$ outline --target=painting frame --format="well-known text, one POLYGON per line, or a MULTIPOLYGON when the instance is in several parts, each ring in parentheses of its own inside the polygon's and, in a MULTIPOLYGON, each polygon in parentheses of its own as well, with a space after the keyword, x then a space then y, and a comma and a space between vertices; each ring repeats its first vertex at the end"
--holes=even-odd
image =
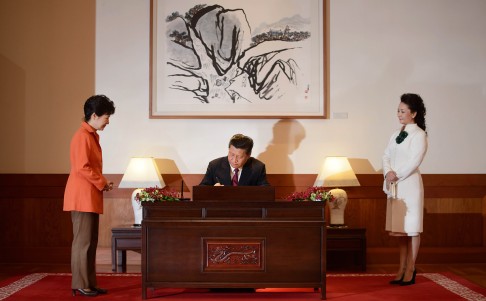
MULTIPOLYGON (((212 35, 211 30, 203 31, 196 26, 212 16, 226 13, 225 17, 218 20, 244 20, 248 22, 249 17, 238 18, 239 9, 225 9, 230 0, 221 0, 205 7, 193 16, 192 23, 186 21, 185 27, 190 33, 176 39, 179 44, 175 44, 175 38, 168 38, 168 32, 176 30, 163 23, 178 22, 185 17, 175 9, 181 1, 173 0, 150 0, 150 34, 149 119, 168 119, 172 118, 187 119, 326 119, 328 114, 329 83, 328 52, 329 47, 328 30, 328 0, 304 0, 309 16, 310 38, 295 42, 300 37, 286 27, 283 35, 280 29, 278 35, 295 39, 290 41, 265 41, 259 44, 255 44, 255 36, 251 36, 253 45, 242 50, 233 45, 243 45, 244 37, 232 35, 231 51, 220 49, 211 53, 209 64, 204 62, 203 56, 215 47, 205 40, 225 35, 219 31, 212 35), (180 71, 182 59, 178 57, 183 52, 195 53, 196 68, 180 71), (208 64, 213 69, 217 69, 218 74, 205 77, 191 76, 208 64), (208 82, 219 75, 224 86, 218 90, 209 88, 216 85, 208 82), (247 54, 258 48, 261 54, 263 45, 274 47, 271 52, 265 49, 261 56, 247 54), (225 51, 232 54, 239 51, 245 54, 227 59, 224 55, 225 51), (246 59, 245 64, 235 61, 235 57, 246 59), (205 52, 195 51, 201 44, 205 52), (169 45, 176 45, 178 50, 174 51, 169 45), (175 20, 168 21, 172 15, 176 15, 175 20), (181 48, 181 41, 189 41, 181 48), (177 70, 177 74, 171 73, 170 69, 177 70), (298 74, 292 79, 288 74, 298 74), (230 75, 229 69, 237 70, 230 75), (264 60, 266 65, 257 65, 264 60), (197 23, 193 20, 198 16, 197 23), (217 13, 210 14, 217 9, 217 13), (180 78, 184 81, 182 85, 180 78)), ((267 10, 264 18, 277 19, 283 17, 286 12, 269 16, 267 10)), ((243 22, 237 26, 232 23, 233 27, 244 33, 243 22)), ((303 0, 277 0, 286 1, 290 4, 301 3, 303 0)), ((215 45, 224 44, 222 37, 215 45)), ((184 66, 191 65, 184 60, 184 66)))

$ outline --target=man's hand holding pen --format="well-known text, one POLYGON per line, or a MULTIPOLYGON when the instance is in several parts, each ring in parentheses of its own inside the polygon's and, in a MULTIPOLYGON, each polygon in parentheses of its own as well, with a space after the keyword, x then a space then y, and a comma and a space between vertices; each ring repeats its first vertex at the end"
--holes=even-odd
POLYGON ((215 182, 214 186, 224 186, 224 185, 220 183, 220 181, 218 177, 216 177, 216 184, 215 182))

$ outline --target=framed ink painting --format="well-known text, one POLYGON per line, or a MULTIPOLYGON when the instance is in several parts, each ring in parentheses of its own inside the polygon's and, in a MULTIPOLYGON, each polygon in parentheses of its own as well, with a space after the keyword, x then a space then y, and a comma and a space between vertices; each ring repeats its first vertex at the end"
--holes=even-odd
POLYGON ((150 107, 150 118, 326 118, 326 85, 327 81, 326 50, 326 0, 247 0, 243 1, 221 0, 217 1, 169 0, 151 0, 150 107))

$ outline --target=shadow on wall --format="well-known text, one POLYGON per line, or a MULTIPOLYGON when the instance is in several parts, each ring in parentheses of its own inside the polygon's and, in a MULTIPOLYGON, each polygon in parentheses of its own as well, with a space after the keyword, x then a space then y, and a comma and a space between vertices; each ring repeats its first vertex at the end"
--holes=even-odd
POLYGON ((2 134, 2 145, 7 146, 7 145, 16 147, 2 147, 2 156, 0 156, 0 173, 14 173, 25 172, 26 168, 26 140, 27 142, 26 134, 27 130, 26 125, 26 76, 25 71, 11 60, 0 54, 0 91, 2 91, 2 107, 7 108, 8 114, 3 114, 2 119, 5 123, 3 124, 15 125, 15 127, 10 129, 2 134))
POLYGON ((185 193, 190 193, 190 189, 188 184, 183 178, 181 173, 174 160, 162 158, 155 158, 155 162, 163 179, 165 184, 170 187, 174 190, 182 194, 183 197, 185 193))
POLYGON ((301 123, 296 120, 289 120, 279 120, 273 127, 273 137, 270 143, 264 152, 260 153, 257 158, 266 164, 267 173, 272 174, 293 174, 294 170, 294 166, 289 156, 296 150, 299 148, 300 144, 305 137, 305 130, 301 123))
POLYGON ((348 158, 348 160, 355 174, 373 174, 380 173, 380 171, 376 171, 368 159, 354 158, 348 158))

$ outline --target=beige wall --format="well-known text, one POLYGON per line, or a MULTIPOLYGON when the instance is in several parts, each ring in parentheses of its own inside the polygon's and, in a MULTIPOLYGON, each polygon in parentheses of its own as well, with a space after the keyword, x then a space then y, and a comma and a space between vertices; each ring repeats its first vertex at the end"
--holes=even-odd
MULTIPOLYGON (((265 156, 269 173, 282 174, 316 174, 326 156, 347 156, 365 164, 357 173, 369 173, 381 169, 381 156, 392 132, 399 128, 396 113, 400 95, 408 91, 422 94, 428 109, 427 119, 429 138, 429 151, 421 167, 423 173, 439 174, 486 173, 486 136, 482 133, 486 127, 486 41, 484 33, 486 26, 486 1, 468 0, 329 0, 329 102, 331 119, 323 120, 298 119, 291 124, 281 124, 278 119, 174 120, 148 119, 149 105, 150 1, 114 0, 97 0, 97 40, 96 89, 111 96, 117 104, 117 112, 102 137, 105 170, 110 173, 123 173, 131 156, 151 156, 169 161, 183 174, 204 174, 208 160, 226 154, 227 141, 235 132, 244 132, 255 139, 254 156, 265 156), (333 119, 334 113, 347 113, 348 119, 333 119)), ((256 0, 248 1, 221 1, 227 6, 241 6, 258 5, 256 0)), ((199 1, 174 1, 181 12, 199 1)), ((162 173, 167 172, 165 165, 159 167, 162 173)))
POLYGON ((109 126, 101 135, 106 173, 122 174, 131 156, 151 156, 168 165, 159 166, 162 173, 202 174, 209 159, 224 155, 228 137, 237 132, 246 133, 255 139, 254 156, 268 156, 269 173, 315 174, 327 155, 345 155, 361 163, 357 173, 373 173, 381 168, 381 155, 390 134, 398 125, 395 115, 399 94, 410 91, 420 93, 425 99, 428 110, 429 152, 422 166, 423 173, 486 173, 486 136, 482 133, 486 127, 486 41, 484 37, 486 1, 427 0, 330 0, 329 99, 330 114, 348 112, 348 119, 298 120, 283 124, 276 119, 260 120, 231 119, 227 120, 164 120, 148 118, 149 88, 149 38, 150 0, 0 0, 0 93, 4 122, 0 151, 0 173, 67 173, 69 169, 69 141, 82 116, 82 103, 92 93, 105 93, 115 101, 117 108, 109 126))
POLYGON ((86 98, 95 92, 95 0, 1 0, 0 5, 0 98, 2 110, 2 137, 0 151, 0 173, 69 173, 69 142, 82 117, 82 106, 86 98))

